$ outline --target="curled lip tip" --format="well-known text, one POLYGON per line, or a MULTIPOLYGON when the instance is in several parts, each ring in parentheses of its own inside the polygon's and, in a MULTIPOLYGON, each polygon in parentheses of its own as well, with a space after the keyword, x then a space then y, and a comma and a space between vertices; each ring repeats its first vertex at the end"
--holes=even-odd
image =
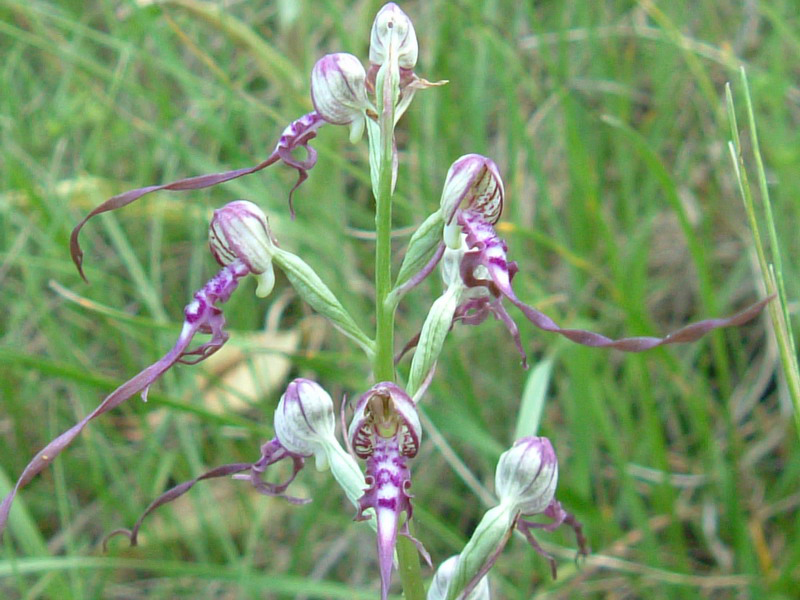
POLYGON ((80 245, 79 236, 86 223, 97 215, 124 207, 145 195, 158 191, 179 191, 203 189, 257 172, 280 161, 298 172, 298 178, 289 193, 289 203, 290 213, 294 218, 293 194, 308 177, 308 172, 317 162, 317 153, 308 143, 316 137, 318 129, 326 122, 316 111, 312 111, 289 124, 284 130, 274 150, 266 159, 254 166, 217 173, 197 176, 182 179, 165 184, 150 185, 132 190, 113 196, 99 205, 89 213, 75 226, 70 235, 70 252, 72 259, 82 278, 88 283, 83 266, 83 252, 80 245), (303 159, 297 159, 292 152, 301 148, 305 149, 307 156, 303 159))

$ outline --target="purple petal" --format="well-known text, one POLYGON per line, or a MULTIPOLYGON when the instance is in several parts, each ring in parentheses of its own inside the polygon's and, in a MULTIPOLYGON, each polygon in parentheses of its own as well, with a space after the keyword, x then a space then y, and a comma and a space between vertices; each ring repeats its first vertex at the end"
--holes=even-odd
POLYGON ((37 453, 26 467, 13 488, 0 505, 0 537, 4 530, 12 503, 18 491, 37 475, 77 437, 90 421, 115 408, 139 392, 145 400, 149 386, 177 362, 187 362, 184 356, 199 356, 194 362, 199 362, 220 348, 229 337, 223 329, 224 321, 221 311, 213 304, 227 300, 241 278, 249 272, 239 260, 223 268, 195 295, 193 302, 186 306, 184 325, 176 343, 166 355, 121 385, 104 399, 98 407, 72 427, 58 436, 37 453), (212 334, 211 340, 192 350, 188 347, 198 331, 212 334))
POLYGON ((537 553, 547 559, 550 565, 552 578, 557 580, 557 565, 553 556, 543 549, 543 548, 535 538, 530 529, 536 525, 522 519, 518 519, 516 528, 523 533, 529 543, 537 553))
POLYGON ((137 545, 138 533, 145 518, 157 508, 174 500, 185 494, 199 481, 233 475, 233 479, 248 480, 261 493, 268 495, 282 497, 293 504, 305 504, 311 500, 292 497, 282 494, 295 477, 304 464, 304 459, 285 450, 276 438, 262 445, 261 450, 261 456, 256 463, 234 463, 220 466, 212 469, 195 478, 177 485, 161 495, 153 501, 135 523, 132 529, 118 529, 107 535, 103 542, 104 551, 108 540, 115 535, 125 535, 133 546, 137 545), (293 460, 293 472, 287 481, 282 484, 273 484, 262 481, 261 476, 268 466, 288 457, 293 460), (239 475, 244 471, 251 471, 250 475, 239 475))
POLYGON ((507 261, 505 243, 499 239, 493 227, 478 215, 464 212, 459 218, 467 237, 467 243, 471 251, 466 254, 462 263, 462 276, 466 285, 487 287, 493 294, 504 296, 522 311, 531 323, 540 329, 560 334, 574 342, 591 347, 613 348, 627 352, 639 352, 663 345, 695 341, 714 329, 741 325, 755 318, 775 296, 770 296, 729 317, 708 319, 688 325, 663 337, 642 336, 614 339, 587 330, 562 328, 548 316, 521 301, 511 288, 511 280, 516 270, 516 265, 507 261), (486 268, 491 278, 490 282, 475 279, 474 270, 478 264, 486 268))
POLYGON ((293 481, 304 465, 305 458, 286 450, 281 444, 278 439, 274 439, 264 444, 261 449, 262 456, 252 467, 250 475, 235 475, 234 479, 248 480, 258 492, 266 495, 280 497, 295 505, 310 503, 311 499, 299 498, 287 495, 284 492, 293 481), (264 481, 262 476, 267 467, 285 458, 291 458, 293 465, 293 472, 286 481, 279 484, 275 484, 264 481))
POLYGON ((217 173, 186 178, 165 184, 142 187, 115 196, 102 203, 81 220, 73 230, 70 237, 70 254, 82 278, 88 282, 82 267, 83 259, 83 252, 80 247, 79 234, 86 223, 96 215, 126 206, 145 195, 160 190, 178 191, 202 189, 257 172, 281 160, 299 171, 299 179, 290 192, 290 210, 292 194, 307 177, 307 171, 313 167, 316 162, 316 152, 307 145, 316 135, 318 128, 326 122, 314 111, 301 117, 285 128, 274 151, 266 159, 255 166, 217 173), (305 148, 308 154, 306 159, 302 161, 294 158, 291 152, 300 147, 305 148))
POLYGON ((490 313, 503 323, 509 332, 522 359, 523 368, 528 369, 527 356, 522 345, 518 326, 506 310, 500 299, 492 296, 487 296, 478 298, 472 298, 457 308, 453 321, 460 321, 468 325, 477 325, 483 322, 490 313))
POLYGON ((381 599, 386 600, 390 586, 394 552, 400 516, 400 512, 406 512, 406 521, 412 517, 412 508, 408 491, 411 485, 410 476, 405 457, 400 452, 399 441, 395 438, 385 438, 375 435, 373 454, 367 460, 366 482, 369 486, 359 500, 359 509, 355 519, 360 520, 367 518, 363 513, 369 508, 375 509, 377 521, 377 544, 381 578, 381 599))
POLYGON ((557 579, 557 567, 554 558, 542 548, 533 535, 531 529, 540 529, 551 532, 565 523, 573 529, 577 539, 579 555, 584 556, 588 555, 590 551, 588 541, 583 533, 583 526, 572 514, 565 511, 559 502, 553 499, 545 510, 543 514, 553 521, 549 523, 538 523, 519 518, 516 524, 516 528, 523 533, 528 541, 535 550, 549 561, 553 579, 557 579))
POLYGON ((136 546, 138 542, 138 534, 145 518, 157 508, 174 500, 185 494, 198 482, 202 480, 227 476, 252 468, 252 463, 233 463, 214 468, 191 480, 179 484, 162 494, 151 503, 137 520, 132 529, 118 529, 109 533, 103 540, 103 550, 107 550, 107 541, 115 535, 124 535, 129 539, 131 546, 136 546))
POLYGON ((677 343, 684 343, 696 341, 714 329, 743 325, 756 317, 775 296, 768 297, 729 317, 708 319, 688 325, 661 338, 646 336, 613 339, 590 331, 577 329, 562 329, 544 314, 525 304, 514 296, 513 292, 508 297, 526 316, 533 324, 541 329, 557 333, 575 342, 586 346, 618 349, 627 352, 639 352, 660 346, 677 343))

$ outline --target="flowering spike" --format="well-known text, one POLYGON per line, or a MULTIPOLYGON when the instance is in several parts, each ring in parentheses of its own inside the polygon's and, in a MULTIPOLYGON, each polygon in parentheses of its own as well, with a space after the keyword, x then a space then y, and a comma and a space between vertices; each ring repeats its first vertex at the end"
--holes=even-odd
MULTIPOLYGON (((499 303, 503 297, 519 308, 532 324, 540 329, 559 334, 579 344, 592 347, 612 348, 626 352, 639 352, 663 345, 695 341, 714 329, 741 325, 755 318, 774 296, 768 297, 729 317, 708 319, 688 325, 663 337, 642 336, 614 339, 587 330, 562 328, 548 316, 521 301, 511 287, 512 278, 517 271, 516 263, 507 261, 507 245, 499 239, 492 225, 476 213, 467 211, 460 214, 459 221, 465 233, 461 274, 463 284, 470 288, 485 288, 490 294, 469 294, 473 303, 470 309, 478 309, 478 314, 484 317, 491 311, 509 326, 510 318, 499 303)), ((462 309, 456 314, 465 321, 466 311, 462 309)), ((511 332, 518 344, 516 329, 511 332)), ((476 317, 473 322, 481 322, 482 318, 476 317)))
POLYGON ((249 201, 239 200, 230 203, 215 211, 209 229, 209 244, 211 251, 218 263, 224 266, 238 259, 242 261, 258 279, 257 297, 266 297, 273 289, 275 278, 272 260, 276 244, 269 228, 267 218, 258 206, 249 201))
POLYGON ((348 53, 327 54, 314 65, 311 77, 311 94, 314 107, 317 113, 329 123, 340 125, 350 125, 351 132, 350 139, 354 143, 360 139, 365 126, 366 110, 368 105, 365 85, 366 73, 359 59, 348 53))
POLYGON ((496 223, 502 213, 504 198, 504 187, 497 165, 489 158, 476 154, 468 154, 455 161, 448 171, 440 202, 442 215, 445 223, 444 238, 448 247, 456 249, 461 245, 459 216, 463 212, 470 212, 480 216, 485 221, 491 224, 496 223))
POLYGON ((70 250, 71 256, 82 278, 88 282, 83 269, 83 253, 79 241, 79 234, 86 223, 96 215, 124 207, 145 195, 157 191, 164 190, 177 191, 203 189, 257 172, 279 161, 283 162, 298 171, 298 179, 289 194, 290 211, 293 217, 292 197, 294 192, 308 177, 307 173, 316 163, 317 155, 315 150, 308 145, 311 140, 316 137, 318 129, 325 123, 324 119, 315 112, 311 112, 290 123, 284 130, 272 154, 259 164, 251 167, 181 179, 170 183, 139 188, 114 196, 98 206, 82 219, 73 230, 70 237, 70 250), (294 158, 292 152, 300 148, 305 148, 307 155, 305 159, 294 158))
POLYGON ((367 459, 366 482, 368 486, 359 500, 359 510, 356 519, 366 519, 364 512, 371 507, 375 512, 377 521, 377 541, 381 578, 382 600, 388 597, 394 551, 401 512, 406 512, 406 524, 413 514, 409 490, 411 483, 406 458, 414 457, 418 450, 421 432, 419 420, 413 401, 401 388, 390 382, 382 382, 375 385, 359 399, 349 433, 351 444, 357 456, 367 459))
POLYGON ((40 472, 77 437, 90 421, 115 408, 138 392, 144 400, 151 384, 176 363, 194 364, 203 360, 218 350, 229 338, 224 328, 225 322, 221 309, 215 304, 227 301, 242 277, 250 273, 250 269, 238 259, 225 266, 194 295, 194 300, 186 306, 184 323, 177 341, 171 350, 160 359, 121 385, 104 399, 98 407, 72 427, 58 436, 39 451, 26 467, 13 488, 0 505, 0 536, 4 529, 12 503, 19 489, 28 483, 40 472), (211 333, 211 339, 191 350, 190 344, 197 333, 211 333))

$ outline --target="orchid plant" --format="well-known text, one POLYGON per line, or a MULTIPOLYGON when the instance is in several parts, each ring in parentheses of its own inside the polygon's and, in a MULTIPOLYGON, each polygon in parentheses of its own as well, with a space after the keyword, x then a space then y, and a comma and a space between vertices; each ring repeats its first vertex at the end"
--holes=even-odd
MULTIPOLYGON (((214 212, 209 231, 210 251, 221 267, 184 309, 184 323, 173 348, 108 395, 95 410, 45 446, 30 462, 0 506, 0 533, 4 529, 16 494, 62 452, 91 421, 138 393, 145 399, 150 386, 177 363, 194 364, 217 352, 227 341, 223 306, 243 278, 251 275, 258 280, 256 295, 267 298, 272 290, 277 265, 301 298, 360 348, 371 365, 372 381, 365 383, 343 443, 337 439, 334 401, 319 383, 305 378, 290 382, 274 413, 274 438, 264 443, 255 462, 224 464, 168 490, 150 504, 132 528, 116 530, 136 544, 145 516, 189 491, 200 480, 230 476, 250 483, 256 491, 301 505, 311 501, 289 495, 289 486, 312 456, 318 470, 331 472, 355 510, 355 521, 369 521, 376 533, 381 599, 388 598, 395 563, 403 569, 406 598, 425 597, 417 552, 432 566, 422 542, 412 536, 411 464, 424 439, 417 405, 424 401, 446 338, 455 324, 477 325, 491 315, 503 323, 527 368, 527 358, 516 323, 503 304, 512 303, 534 326, 586 346, 636 352, 663 345, 693 341, 715 328, 740 325, 755 317, 770 298, 757 303, 734 316, 697 322, 663 337, 610 338, 594 332, 563 327, 518 297, 511 283, 519 268, 494 227, 501 216, 506 196, 499 168, 490 158, 470 153, 455 160, 446 176, 439 207, 419 224, 409 243, 397 275, 392 274, 392 202, 399 165, 394 129, 418 91, 447 83, 428 81, 414 73, 419 50, 412 20, 395 4, 389 2, 378 12, 371 30, 368 69, 353 54, 337 53, 321 57, 311 72, 311 98, 315 109, 287 126, 270 156, 256 166, 139 188, 113 197, 96 207, 73 229, 70 254, 82 276, 83 255, 79 242, 80 231, 94 215, 121 208, 154 191, 194 190, 220 184, 281 162, 298 171, 298 179, 288 194, 291 213, 293 192, 303 183, 318 159, 311 143, 322 125, 347 126, 351 143, 359 143, 366 129, 376 224, 375 283, 375 331, 364 332, 337 297, 302 258, 280 247, 262 210, 252 202, 237 199, 214 212), (404 295, 439 268, 445 290, 433 303, 418 333, 396 353, 394 315, 404 295), (286 458, 293 468, 286 482, 270 482, 266 476, 269 466, 286 458), (210 340, 192 345, 197 334, 210 334, 210 340), (405 354, 412 353, 410 368, 402 363, 405 354)), ((499 458, 496 474, 497 505, 486 512, 461 553, 442 562, 427 593, 428 599, 489 598, 488 574, 515 530, 548 562, 556 578, 556 563, 533 536, 534 529, 551 531, 565 523, 575 531, 579 555, 590 552, 580 522, 556 500, 558 462, 551 442, 545 437, 523 437, 499 458), (537 514, 549 519, 549 524, 529 520, 537 514)))

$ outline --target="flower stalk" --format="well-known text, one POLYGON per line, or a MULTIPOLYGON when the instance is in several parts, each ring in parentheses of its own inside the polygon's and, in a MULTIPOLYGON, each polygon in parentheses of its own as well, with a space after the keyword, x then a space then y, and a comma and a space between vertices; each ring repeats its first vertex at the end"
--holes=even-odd
MULTIPOLYGON (((391 78, 378 76, 378 81, 381 85, 378 91, 378 97, 384 97, 380 119, 380 134, 378 138, 380 153, 376 202, 376 244, 375 257, 376 315, 375 356, 373 364, 373 375, 376 381, 395 381, 394 350, 394 321, 395 311, 389 299, 392 288, 391 249, 392 201, 395 166, 394 132, 395 106, 391 89, 399 84, 391 78)), ((409 600, 424 600, 425 596, 417 548, 409 538, 400 535, 396 545, 399 572, 405 597, 409 600)), ((370 143, 374 142, 374 136, 370 136, 370 143)))
POLYGON ((371 136, 370 143, 377 141, 380 145, 380 159, 376 203, 376 239, 375 262, 376 308, 376 349, 373 372, 376 381, 394 381, 395 377, 393 356, 394 336, 394 310, 388 305, 387 300, 392 288, 391 257, 391 237, 394 154, 393 142, 394 124, 394 104, 391 100, 391 89, 393 82, 385 77, 379 77, 378 81, 383 89, 379 89, 378 94, 384 98, 389 97, 389 101, 383 103, 378 140, 371 136))

